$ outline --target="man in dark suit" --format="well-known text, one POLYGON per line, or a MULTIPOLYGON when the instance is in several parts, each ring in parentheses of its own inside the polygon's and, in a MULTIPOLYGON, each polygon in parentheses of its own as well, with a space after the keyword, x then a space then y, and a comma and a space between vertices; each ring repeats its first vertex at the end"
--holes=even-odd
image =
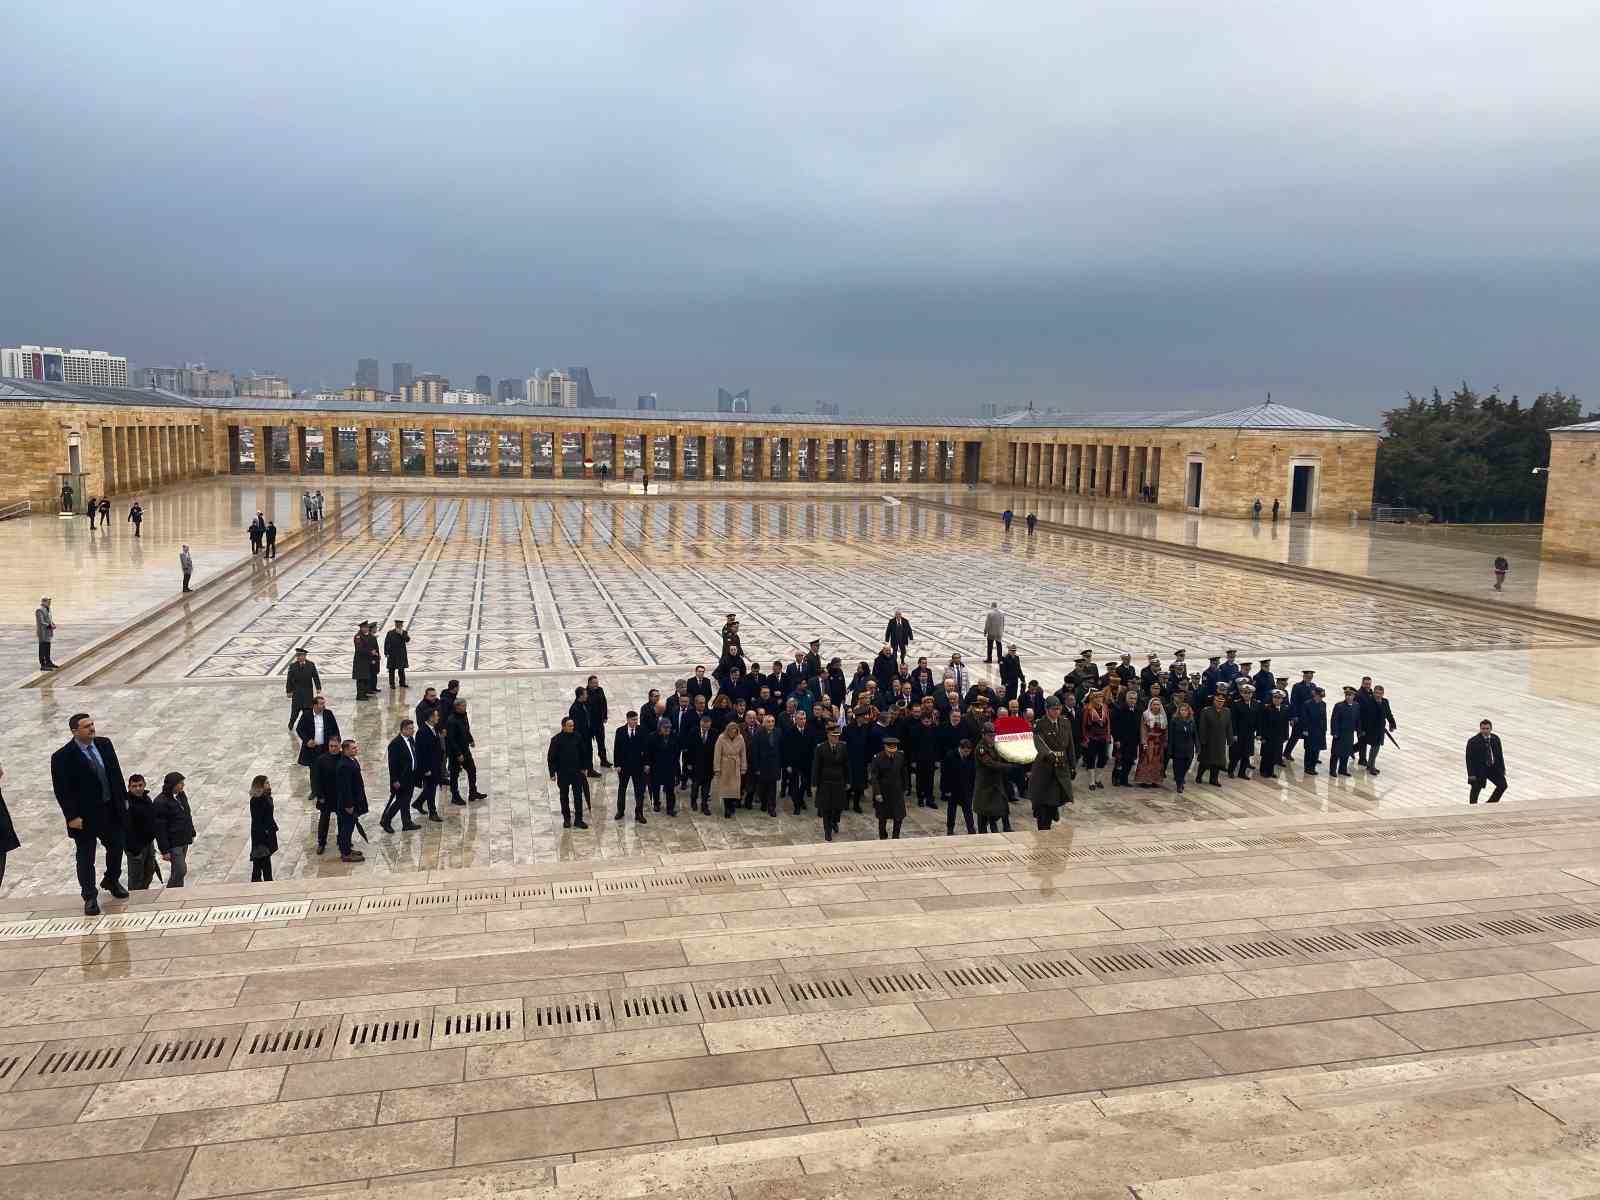
POLYGON ((1470 790, 1469 803, 1476 804, 1485 782, 1494 783, 1494 789, 1487 803, 1499 802, 1507 787, 1504 756, 1500 738, 1492 730, 1492 722, 1485 719, 1480 722, 1478 735, 1467 741, 1465 759, 1470 790))
POLYGON ((383 657, 387 665, 389 690, 395 690, 397 672, 399 681, 398 686, 402 689, 406 688, 405 671, 408 665, 408 651, 409 633, 405 630, 403 621, 396 619, 392 629, 386 633, 383 645, 383 657))
POLYGON ((447 720, 445 731, 445 747, 448 755, 452 803, 459 805, 486 798, 488 794, 477 790, 477 768, 472 750, 476 742, 471 730, 466 701, 456 698, 453 711, 447 720), (468 797, 463 801, 459 789, 460 774, 464 768, 468 779, 468 797))
POLYGON ((338 761, 336 811, 338 845, 342 862, 352 863, 365 861, 364 853, 354 849, 352 839, 356 822, 369 810, 358 755, 358 745, 353 739, 342 742, 342 752, 338 761))
POLYGON ((626 724, 615 731, 612 759, 618 773, 617 807, 614 819, 620 820, 624 817, 626 794, 631 780, 634 790, 636 823, 646 823, 643 807, 645 791, 646 739, 639 726, 638 713, 630 709, 626 715, 626 724))
POLYGON ((599 772, 594 769, 593 754, 593 739, 587 689, 583 687, 577 687, 574 692, 575 698, 567 714, 574 722, 575 730, 583 741, 586 748, 586 777, 591 778, 599 778, 599 772))
POLYGON ((386 834, 394 832, 390 823, 396 815, 401 817, 403 831, 420 829, 410 818, 410 805, 419 771, 420 759, 415 740, 415 724, 410 718, 403 720, 398 735, 388 744, 387 751, 390 786, 390 798, 380 818, 380 826, 386 834))
POLYGON ((596 675, 592 675, 587 678, 585 690, 590 719, 589 726, 589 734, 594 740, 602 768, 608 768, 612 765, 607 760, 607 751, 605 739, 605 727, 609 714, 607 699, 596 675))
POLYGON ((326 798, 326 794, 320 788, 315 766, 329 739, 340 739, 340 728, 336 717, 326 706, 325 700, 320 694, 311 699, 309 707, 302 711, 296 726, 296 733, 300 740, 298 763, 310 769, 310 795, 313 800, 326 798))
POLYGON ((329 827, 337 808, 338 782, 338 770, 342 752, 342 741, 337 735, 329 736, 310 769, 313 789, 317 797, 316 803, 319 813, 317 840, 317 854, 325 853, 328 837, 329 827))
POLYGON ((696 666, 693 677, 687 681, 686 688, 687 693, 691 698, 695 696, 703 696, 708 706, 713 698, 714 687, 711 679, 707 677, 706 671, 703 666, 696 666))
POLYGON ((906 664, 908 646, 914 638, 914 632, 911 623, 898 608, 887 624, 884 639, 894 650, 902 667, 906 664))
POLYGON ((417 779, 421 788, 413 806, 420 812, 425 809, 430 821, 441 822, 436 805, 436 792, 443 771, 444 753, 439 733, 440 716, 436 707, 429 709, 426 718, 418 729, 415 741, 417 779))
POLYGON ((285 690, 291 701, 291 710, 289 718, 289 729, 295 729, 298 716, 301 712, 311 707, 314 696, 320 691, 322 686, 320 676, 314 663, 310 661, 306 647, 300 647, 295 650, 293 659, 286 672, 285 690))
POLYGON ((128 893, 120 881, 123 861, 127 799, 125 779, 111 739, 96 736, 94 720, 86 713, 77 713, 68 718, 72 738, 52 755, 50 762, 53 790, 76 850, 76 870, 86 915, 98 915, 97 888, 102 887, 118 899, 127 899, 128 893), (106 847, 106 868, 97 885, 95 847, 97 841, 106 847))

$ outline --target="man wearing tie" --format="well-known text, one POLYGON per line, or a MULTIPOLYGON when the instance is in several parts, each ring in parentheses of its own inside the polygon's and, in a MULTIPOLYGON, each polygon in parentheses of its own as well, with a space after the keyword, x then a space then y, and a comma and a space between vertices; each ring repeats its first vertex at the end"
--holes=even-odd
POLYGON ((1498 803, 1507 788, 1504 756, 1500 738, 1492 731, 1492 722, 1486 719, 1480 722, 1478 735, 1469 740, 1466 747, 1465 757, 1470 789, 1469 804, 1476 804, 1485 782, 1493 783, 1494 789, 1487 803, 1498 803))
POLYGON ((386 834, 394 832, 390 823, 396 815, 402 817, 402 830, 416 830, 421 827, 410 819, 410 805, 418 774, 419 764, 414 722, 409 718, 402 720, 399 733, 387 746, 390 787, 390 798, 380 818, 380 826, 386 834))
POLYGON ((619 786, 615 819, 620 820, 624 817, 626 795, 630 779, 633 783, 635 802, 635 822, 641 824, 646 823, 643 807, 645 790, 645 756, 644 739, 639 727, 637 711, 629 710, 626 715, 626 724, 616 730, 613 746, 612 762, 618 772, 619 786))
POLYGON ((53 791, 64 816, 69 837, 75 842, 77 874, 86 915, 98 915, 97 888, 102 887, 118 899, 127 899, 128 893, 120 881, 124 852, 124 832, 127 810, 125 779, 111 739, 96 737, 94 720, 84 712, 69 717, 70 740, 53 754, 50 761, 53 791), (106 868, 103 876, 96 880, 96 841, 106 846, 106 868))
POLYGON ((436 706, 427 710, 422 726, 418 729, 415 742, 417 779, 420 783, 420 790, 414 806, 419 812, 425 809, 430 821, 438 822, 442 820, 437 811, 436 794, 444 763, 444 753, 439 734, 440 715, 436 706))

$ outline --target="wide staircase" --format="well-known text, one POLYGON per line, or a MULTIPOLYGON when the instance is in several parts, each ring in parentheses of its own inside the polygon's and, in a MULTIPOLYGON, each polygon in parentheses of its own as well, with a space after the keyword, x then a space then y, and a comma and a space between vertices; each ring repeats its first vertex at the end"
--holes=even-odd
POLYGON ((1600 1196, 1600 811, 1565 802, 1379 816, 1329 813, 1164 826, 809 846, 477 871, 218 885, 147 894, 86 919, 71 896, 0 905, 0 1194, 17 1197, 360 1195, 388 1200, 655 1196, 736 1199, 1012 1196, 1207 1200, 1251 1196, 1546 1198, 1600 1196))

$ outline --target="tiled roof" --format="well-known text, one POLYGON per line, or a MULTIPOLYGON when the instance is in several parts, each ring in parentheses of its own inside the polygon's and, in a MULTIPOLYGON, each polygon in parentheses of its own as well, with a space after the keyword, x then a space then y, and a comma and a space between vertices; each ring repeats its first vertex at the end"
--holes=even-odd
POLYGON ((255 410, 259 411, 424 414, 458 411, 464 414, 536 417, 547 420, 588 422, 608 418, 640 423, 690 421, 736 425, 895 426, 971 429, 1050 429, 1183 428, 1276 429, 1371 432, 1370 428, 1273 403, 1213 414, 1200 410, 1070 413, 1019 410, 992 419, 938 414, 830 415, 778 413, 734 413, 667 410, 597 409, 562 409, 521 404, 455 405, 398 402, 320 401, 308 396, 285 400, 249 397, 191 398, 160 390, 74 386, 11 379, 0 381, 0 400, 54 400, 74 403, 255 410))
POLYGON ((1552 428, 1551 432, 1600 432, 1600 419, 1584 422, 1552 428))

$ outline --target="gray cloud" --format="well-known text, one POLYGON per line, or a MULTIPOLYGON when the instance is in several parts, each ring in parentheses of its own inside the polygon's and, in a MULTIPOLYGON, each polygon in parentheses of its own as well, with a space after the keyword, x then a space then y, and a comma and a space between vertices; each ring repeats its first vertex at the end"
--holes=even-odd
POLYGON ((1579 2, 1293 5, 967 3, 773 6, 720 3, 465 3, 448 8, 347 3, 95 5, 71 0, 8 11, 0 103, 8 114, 8 286, 0 291, 0 338, 94 343, 146 362, 194 358, 339 382, 367 352, 465 375, 589 361, 602 388, 693 405, 721 378, 763 377, 766 398, 972 410, 978 397, 1070 405, 1227 402, 1267 391, 1341 415, 1367 415, 1402 391, 1469 375, 1481 386, 1595 390, 1600 92, 1592 67, 1600 10, 1579 2))

